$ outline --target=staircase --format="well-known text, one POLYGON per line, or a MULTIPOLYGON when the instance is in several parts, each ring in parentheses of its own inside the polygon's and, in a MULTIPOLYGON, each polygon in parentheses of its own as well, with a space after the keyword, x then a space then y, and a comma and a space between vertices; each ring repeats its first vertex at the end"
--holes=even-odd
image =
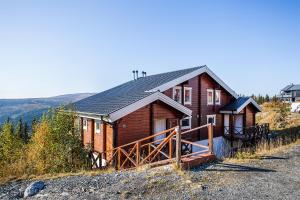
POLYGON ((207 124, 184 132, 182 132, 178 126, 139 140, 120 146, 108 151, 99 153, 94 151, 91 155, 91 165, 92 169, 101 169, 111 167, 113 167, 117 170, 121 170, 135 168, 145 165, 153 166, 170 164, 175 162, 178 167, 187 169, 215 159, 213 151, 213 128, 211 124, 207 124), (181 138, 189 138, 188 136, 194 132, 206 128, 208 129, 208 138, 209 144, 206 146, 181 138), (166 135, 165 138, 155 140, 161 135, 166 135))

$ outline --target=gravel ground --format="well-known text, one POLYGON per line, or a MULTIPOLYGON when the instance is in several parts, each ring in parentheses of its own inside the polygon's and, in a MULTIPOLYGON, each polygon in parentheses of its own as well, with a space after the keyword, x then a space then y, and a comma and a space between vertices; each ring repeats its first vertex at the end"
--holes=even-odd
MULTIPOLYGON (((174 170, 169 166, 135 172, 131 171, 125 172, 104 174, 93 176, 74 176, 61 178, 50 180, 45 180, 46 188, 37 195, 30 198, 35 199, 136 199, 300 199, 300 145, 295 145, 290 148, 258 159, 240 163, 229 161, 212 163, 192 170, 183 172, 174 170)), ((0 199, 18 199, 20 191, 24 191, 31 181, 19 181, 0 186, 0 199)))

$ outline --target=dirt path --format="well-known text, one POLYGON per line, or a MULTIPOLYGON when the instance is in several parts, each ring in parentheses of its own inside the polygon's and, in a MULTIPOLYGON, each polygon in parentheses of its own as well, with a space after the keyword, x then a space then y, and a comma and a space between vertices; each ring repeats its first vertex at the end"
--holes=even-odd
MULTIPOLYGON (((290 148, 272 155, 266 156, 258 160, 253 160, 243 163, 231 162, 229 161, 216 163, 200 167, 186 172, 176 171, 169 167, 164 167, 138 172, 129 172, 105 174, 94 176, 74 176, 45 181, 47 187, 32 199, 138 199, 241 199, 300 199, 300 145, 295 145, 290 148)), ((21 181, 0 186, 0 199, 14 199, 18 198, 19 190, 23 191, 30 181, 21 181)))

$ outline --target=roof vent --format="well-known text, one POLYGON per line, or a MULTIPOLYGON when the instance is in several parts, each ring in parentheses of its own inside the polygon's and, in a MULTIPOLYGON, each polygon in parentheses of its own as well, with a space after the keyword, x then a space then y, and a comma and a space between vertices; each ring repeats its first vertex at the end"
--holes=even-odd
POLYGON ((145 77, 146 77, 147 73, 148 72, 142 71, 142 76, 145 77))
POLYGON ((138 70, 134 70, 132 71, 134 78, 134 80, 137 80, 139 78, 138 75, 138 70))

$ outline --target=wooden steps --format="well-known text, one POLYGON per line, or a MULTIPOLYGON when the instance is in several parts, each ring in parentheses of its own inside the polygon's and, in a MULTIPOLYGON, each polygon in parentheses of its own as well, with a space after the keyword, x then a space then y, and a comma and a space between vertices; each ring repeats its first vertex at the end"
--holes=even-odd
POLYGON ((190 168, 198 166, 205 163, 211 162, 215 160, 216 160, 216 156, 214 154, 210 154, 209 153, 205 154, 201 154, 200 156, 194 156, 186 158, 182 158, 181 168, 184 169, 190 169, 190 168))

